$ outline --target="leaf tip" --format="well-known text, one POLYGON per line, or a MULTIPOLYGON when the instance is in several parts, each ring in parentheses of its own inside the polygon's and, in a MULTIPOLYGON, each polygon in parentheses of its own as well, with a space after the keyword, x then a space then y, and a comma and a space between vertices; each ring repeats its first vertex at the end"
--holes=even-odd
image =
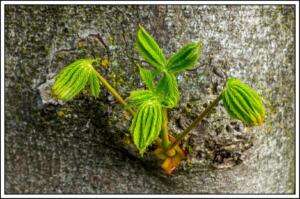
POLYGON ((138 23, 138 29, 140 30, 144 30, 143 26, 140 24, 142 23, 138 23))

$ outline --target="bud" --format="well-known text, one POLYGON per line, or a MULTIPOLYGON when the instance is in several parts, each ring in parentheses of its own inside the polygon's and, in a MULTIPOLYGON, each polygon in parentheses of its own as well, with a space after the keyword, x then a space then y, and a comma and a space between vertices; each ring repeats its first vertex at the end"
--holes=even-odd
POLYGON ((265 110, 262 102, 259 95, 255 91, 245 84, 239 80, 234 78, 229 78, 226 83, 226 87, 222 95, 224 106, 229 115, 234 118, 240 120, 244 123, 248 125, 252 125, 254 126, 262 124, 265 116, 265 110))

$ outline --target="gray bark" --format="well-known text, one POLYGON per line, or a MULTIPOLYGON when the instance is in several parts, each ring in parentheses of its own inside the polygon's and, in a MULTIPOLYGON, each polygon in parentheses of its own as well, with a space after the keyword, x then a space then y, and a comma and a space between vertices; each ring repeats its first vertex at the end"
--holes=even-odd
POLYGON ((210 5, 178 6, 172 5, 150 6, 102 6, 98 5, 76 6, 27 6, 5 5, 5 193, 14 193, 178 193, 295 193, 295 177, 295 8, 291 6, 210 5), (197 41, 204 37, 204 47, 203 52, 195 70, 188 71, 178 76, 181 98, 179 107, 170 111, 170 123, 169 127, 174 134, 181 132, 184 128, 221 91, 226 76, 238 77, 262 94, 267 114, 264 126, 249 128, 229 118, 223 109, 222 103, 194 130, 183 146, 190 151, 188 157, 172 176, 166 176, 159 167, 160 162, 153 159, 149 152, 145 158, 140 158, 133 147, 125 143, 130 122, 125 120, 122 108, 107 91, 103 88, 99 99, 95 100, 86 94, 81 94, 72 101, 65 103, 57 102, 49 93, 51 84, 58 71, 74 60, 93 56, 110 57, 109 66, 100 68, 101 72, 125 98, 131 90, 144 87, 133 60, 140 59, 134 49, 135 35, 138 23, 142 24, 155 38, 168 56, 190 41, 197 41))

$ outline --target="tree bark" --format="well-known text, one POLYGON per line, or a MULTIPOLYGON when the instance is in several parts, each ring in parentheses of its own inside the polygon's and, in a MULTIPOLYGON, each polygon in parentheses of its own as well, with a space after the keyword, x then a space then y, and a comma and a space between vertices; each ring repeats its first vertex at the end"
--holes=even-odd
POLYGON ((295 189, 295 7, 276 5, 147 5, 142 6, 68 5, 59 6, 49 5, 5 5, 5 193, 75 193, 79 194, 104 193, 150 193, 154 194, 193 193, 294 193, 295 189), (193 131, 183 146, 189 152, 187 160, 183 162, 174 174, 167 177, 159 167, 160 161, 152 160, 149 152, 144 159, 139 157, 132 145, 128 143, 130 122, 125 119, 124 110, 103 87, 100 98, 96 100, 84 93, 79 95, 72 102, 63 103, 51 98, 50 87, 58 71, 76 59, 98 56, 107 61, 97 68, 106 79, 125 97, 133 90, 144 86, 139 76, 135 61, 146 65, 134 49, 135 36, 139 22, 153 35, 168 57, 188 42, 204 39, 203 53, 195 68, 177 76, 181 96, 180 105, 169 112, 169 129, 175 134, 180 133, 221 91, 226 77, 231 76, 239 78, 260 93, 263 97, 267 115, 265 123, 259 127, 245 127, 240 122, 230 119, 225 112, 222 103, 193 131))

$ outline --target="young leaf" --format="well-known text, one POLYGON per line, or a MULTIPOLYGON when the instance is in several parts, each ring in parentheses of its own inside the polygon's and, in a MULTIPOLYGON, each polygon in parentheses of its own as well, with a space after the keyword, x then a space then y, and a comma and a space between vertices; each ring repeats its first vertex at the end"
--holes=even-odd
POLYGON ((148 146, 152 144, 154 140, 156 140, 158 137, 161 130, 162 122, 162 114, 161 107, 160 103, 155 100, 151 100, 153 101, 148 101, 141 105, 137 111, 134 117, 130 128, 131 134, 132 134, 134 143, 139 150, 140 154, 143 156, 144 153, 148 146))
POLYGON ((148 90, 135 90, 130 92, 130 96, 126 99, 130 101, 130 102, 128 106, 129 107, 139 106, 140 105, 146 102, 146 101, 153 100, 155 97, 152 91, 148 90))
POLYGON ((154 73, 151 71, 141 67, 138 65, 140 72, 140 74, 147 87, 151 90, 155 89, 154 88, 153 78, 154 74, 153 76, 154 73))
POLYGON ((93 67, 94 59, 81 59, 72 63, 63 69, 58 75, 52 88, 53 95, 60 99, 65 100, 70 100, 80 92, 86 85, 88 83, 90 84, 91 94, 96 97, 98 97, 100 90, 100 83, 96 75, 97 71, 93 67))
POLYGON ((149 33, 147 33, 145 29, 140 25, 139 24, 139 29, 137 33, 137 40, 135 46, 136 49, 143 58, 149 63, 153 66, 157 68, 162 69, 164 68, 166 63, 166 59, 164 54, 159 46, 149 33))
POLYGON ((95 97, 96 99, 99 95, 100 91, 100 83, 98 78, 96 74, 96 72, 92 72, 90 75, 89 80, 91 95, 95 97))
POLYGON ((202 42, 198 42, 200 43, 192 43, 188 44, 185 46, 175 54, 170 57, 167 64, 167 70, 172 73, 178 73, 184 71, 193 67, 197 62, 198 58, 199 58, 202 51, 202 42))
POLYGON ((223 99, 224 106, 229 115, 234 118, 240 120, 246 124, 251 125, 262 125, 265 115, 265 110, 262 102, 258 94, 248 86, 239 80, 234 78, 229 78, 226 83, 226 87, 222 95, 223 99))
POLYGON ((159 97, 160 103, 161 101, 162 106, 169 108, 171 108, 176 107, 180 96, 179 97, 179 92, 177 82, 175 75, 171 73, 165 72, 163 77, 160 80, 156 88, 156 92, 159 97))

